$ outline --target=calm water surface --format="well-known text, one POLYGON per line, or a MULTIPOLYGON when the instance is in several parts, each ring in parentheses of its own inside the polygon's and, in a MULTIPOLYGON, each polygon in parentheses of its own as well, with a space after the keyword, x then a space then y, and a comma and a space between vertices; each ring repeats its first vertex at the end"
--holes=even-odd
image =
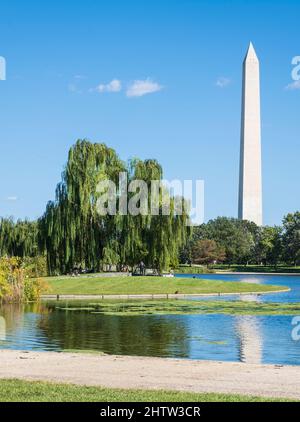
MULTIPOLYGON (((25 350, 58 351, 67 349, 96 350, 111 354, 120 354, 233 361, 260 363, 293 364, 300 365, 300 341, 294 341, 291 336, 293 327, 291 316, 241 316, 219 315, 187 315, 107 316, 82 312, 63 312, 43 304, 21 306, 3 306, 0 310, 0 348, 25 350)), ((293 290, 289 293, 276 294, 242 298, 245 300, 295 302, 300 300, 300 277, 229 275, 202 275, 198 277, 288 286, 293 290)), ((235 300, 241 298, 232 296, 225 298, 235 300)))
MULTIPOLYGON (((238 274, 234 275, 218 274, 206 274, 202 275, 178 274, 177 277, 194 278, 218 280, 226 281, 230 281, 259 284, 281 286, 285 286, 291 289, 290 292, 278 293, 256 296, 256 300, 264 302, 270 302, 291 303, 300 302, 300 276, 262 275, 254 275, 238 274)), ((212 300, 240 300, 240 296, 234 296, 212 297, 212 300)))

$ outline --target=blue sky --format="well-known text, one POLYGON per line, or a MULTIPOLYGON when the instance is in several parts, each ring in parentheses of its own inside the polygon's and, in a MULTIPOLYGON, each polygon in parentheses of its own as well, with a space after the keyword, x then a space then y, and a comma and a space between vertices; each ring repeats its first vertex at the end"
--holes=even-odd
POLYGON ((246 1, 156 0, 64 1, 2 0, 0 14, 0 55, 7 60, 7 81, 0 81, 0 215, 35 218, 42 214, 48 200, 53 199, 56 185, 60 178, 69 148, 79 137, 104 142, 116 149, 124 161, 133 156, 158 159, 163 166, 166 179, 204 179, 206 184, 205 220, 221 215, 237 216, 242 63, 249 41, 253 42, 261 62, 262 127, 264 192, 264 223, 279 224, 283 215, 300 208, 299 160, 300 150, 300 89, 285 89, 291 82, 292 58, 300 55, 299 30, 300 3, 296 1, 246 1))

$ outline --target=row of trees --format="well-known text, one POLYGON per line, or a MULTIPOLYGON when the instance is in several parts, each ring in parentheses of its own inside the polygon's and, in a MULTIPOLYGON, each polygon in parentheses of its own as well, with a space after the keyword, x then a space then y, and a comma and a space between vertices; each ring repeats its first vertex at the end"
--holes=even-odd
POLYGON ((181 251, 180 256, 180 260, 185 263, 206 264, 216 263, 237 264, 260 264, 277 266, 280 263, 291 265, 297 265, 300 261, 300 212, 287 215, 283 220, 282 226, 268 227, 270 226, 259 227, 253 223, 230 218, 220 217, 207 223, 195 228, 192 238, 181 251))
MULTIPOLYGON (((0 219, 0 256, 14 256, 23 258, 26 267, 31 268, 32 274, 46 274, 46 256, 50 273, 60 272, 64 273, 77 266, 98 270, 102 264, 109 265, 113 264, 134 266, 143 259, 149 267, 165 268, 176 266, 178 262, 200 264, 222 263, 231 264, 253 264, 276 265, 280 263, 294 265, 300 263, 300 212, 289 214, 284 218, 282 226, 268 227, 259 227, 252 223, 230 218, 221 217, 194 228, 192 236, 189 228, 184 227, 184 220, 177 217, 155 216, 150 219, 145 217, 119 216, 101 218, 90 210, 84 220, 84 213, 79 212, 78 219, 68 217, 77 209, 71 206, 74 202, 58 200, 48 204, 46 214, 38 222, 22 221, 13 222, 13 219, 0 219)), ((144 162, 135 163, 139 166, 145 166, 144 162)))

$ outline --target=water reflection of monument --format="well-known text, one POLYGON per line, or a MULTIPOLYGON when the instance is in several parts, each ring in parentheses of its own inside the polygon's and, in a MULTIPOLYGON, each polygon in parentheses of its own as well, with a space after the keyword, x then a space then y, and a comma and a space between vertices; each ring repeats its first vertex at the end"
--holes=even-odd
MULTIPOLYGON (((243 315, 235 317, 235 329, 238 337, 239 345, 239 355, 240 361, 247 363, 256 364, 262 363, 263 345, 261 327, 260 319, 257 316, 243 315)), ((253 295, 242 295, 240 300, 247 302, 248 301, 260 301, 259 296, 253 295)))

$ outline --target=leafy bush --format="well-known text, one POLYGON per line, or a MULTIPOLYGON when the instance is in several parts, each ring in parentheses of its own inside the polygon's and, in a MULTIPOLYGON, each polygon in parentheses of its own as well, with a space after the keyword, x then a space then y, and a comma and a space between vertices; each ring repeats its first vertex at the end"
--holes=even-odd
POLYGON ((26 274, 29 278, 33 278, 44 277, 48 276, 47 265, 47 261, 46 256, 36 256, 34 257, 27 257, 23 259, 23 265, 26 270, 26 274))
POLYGON ((39 299, 41 295, 42 291, 46 289, 46 284, 43 280, 39 279, 32 279, 26 278, 24 284, 24 298, 26 302, 33 302, 39 299))
POLYGON ((0 258, 0 301, 5 302, 24 302, 35 301, 39 299, 41 292, 45 287, 43 282, 38 279, 29 278, 23 261, 19 258, 0 258))

